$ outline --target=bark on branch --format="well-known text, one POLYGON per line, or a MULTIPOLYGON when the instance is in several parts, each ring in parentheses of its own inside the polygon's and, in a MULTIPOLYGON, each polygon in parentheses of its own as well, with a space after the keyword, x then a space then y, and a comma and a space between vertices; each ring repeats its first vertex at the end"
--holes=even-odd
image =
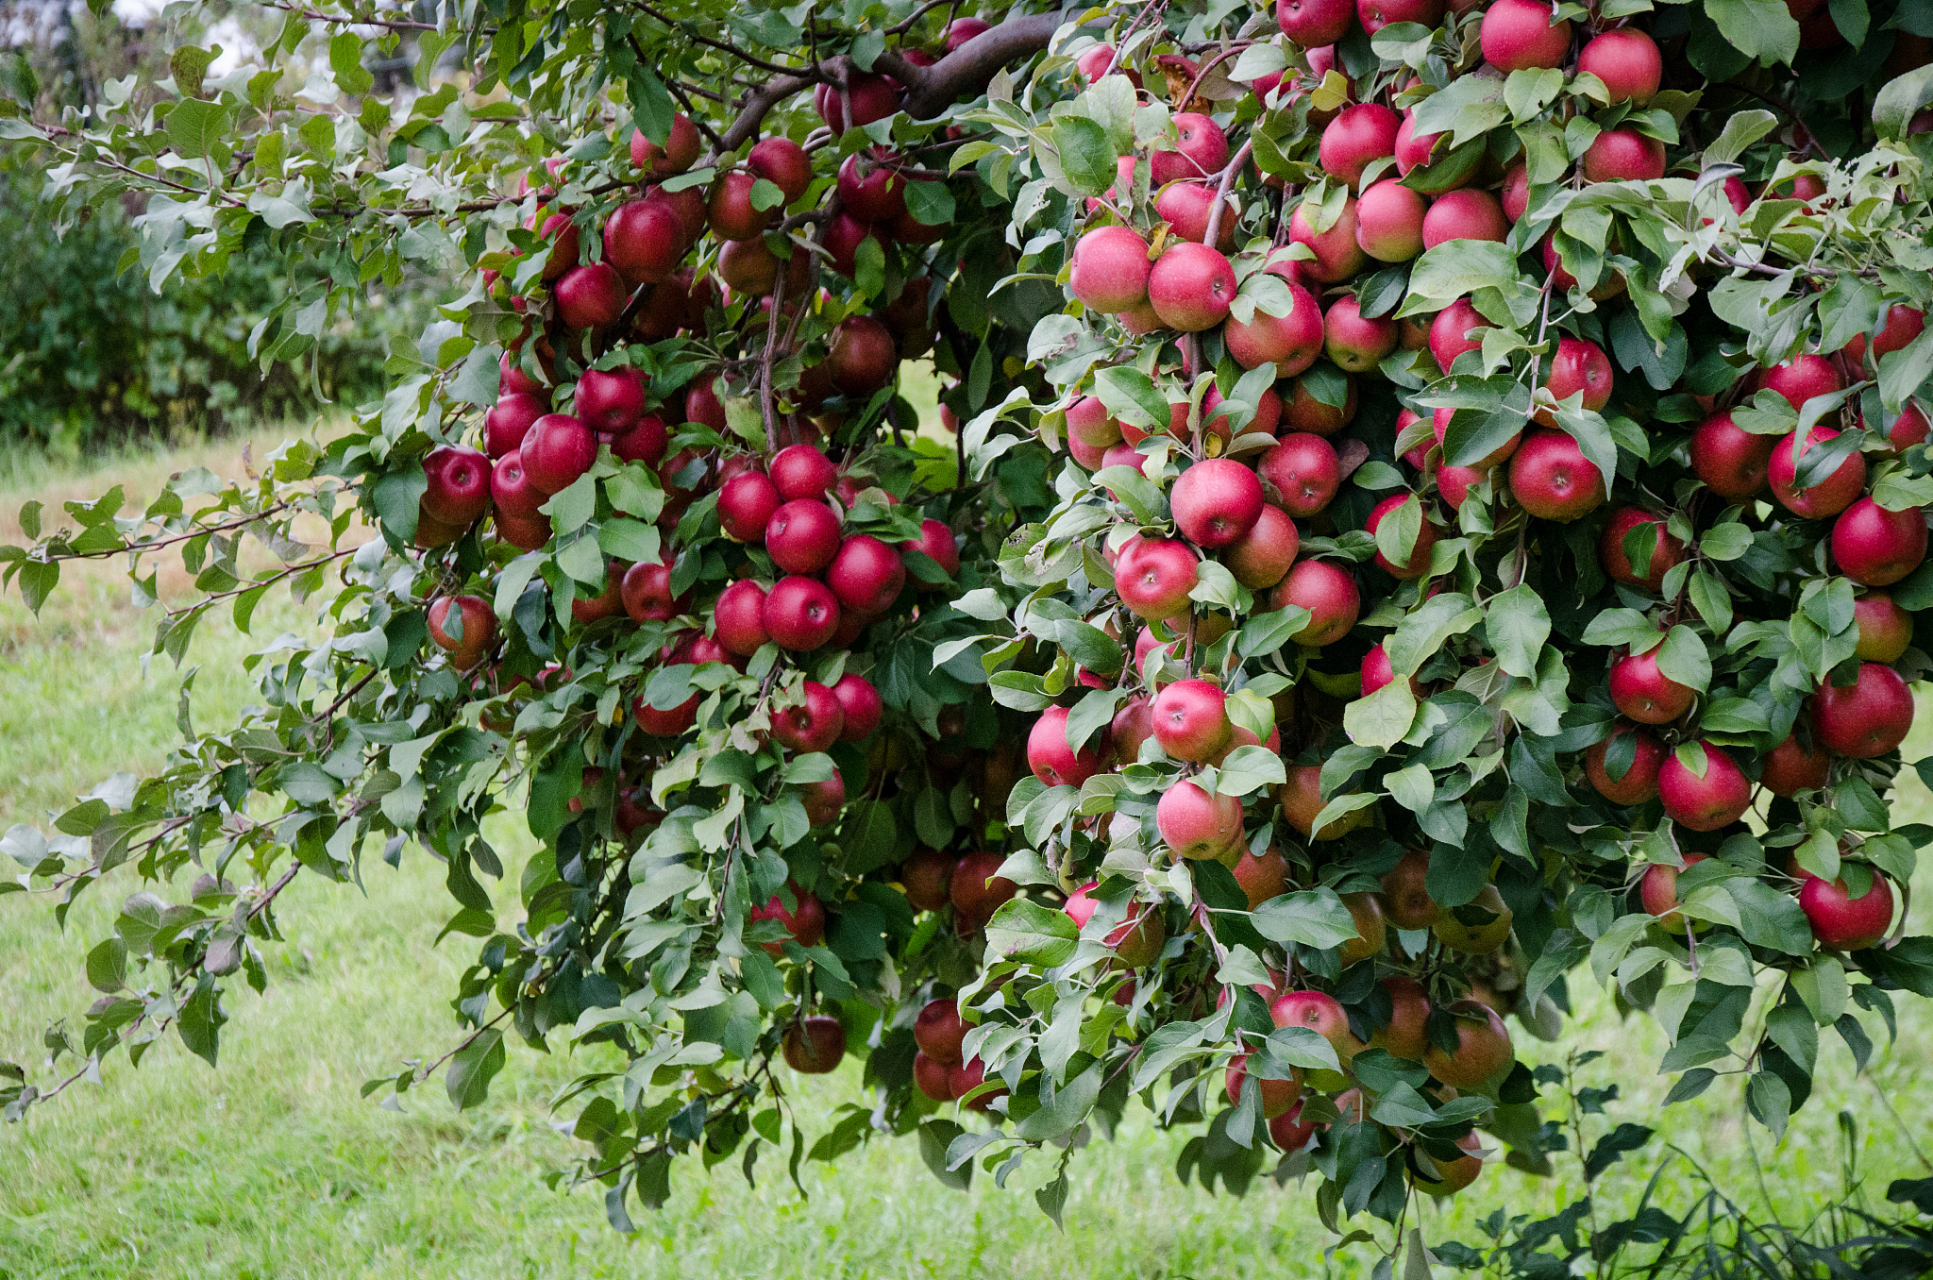
MULTIPOLYGON (((1065 17, 1058 11, 1010 18, 984 32, 928 68, 912 63, 896 51, 882 52, 874 62, 875 69, 899 80, 907 89, 902 108, 915 119, 933 119, 964 95, 980 93, 999 68, 1045 48, 1065 17)), ((841 84, 851 65, 848 58, 826 59, 795 74, 778 76, 746 94, 737 118, 719 136, 716 156, 733 152, 757 133, 766 114, 784 100, 819 83, 841 84)))

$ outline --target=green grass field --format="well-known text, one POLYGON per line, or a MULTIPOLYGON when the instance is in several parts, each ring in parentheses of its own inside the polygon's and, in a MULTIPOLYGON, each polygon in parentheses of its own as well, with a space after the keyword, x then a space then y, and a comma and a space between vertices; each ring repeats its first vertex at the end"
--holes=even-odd
MULTIPOLYGON (((1113 1142, 1077 1154, 1064 1234, 1039 1214, 1025 1188, 1001 1190, 981 1176, 967 1195, 940 1188, 907 1143, 880 1143, 831 1168, 808 1168, 803 1200, 772 1160, 749 1189, 730 1162, 708 1177, 694 1165, 677 1171, 672 1204, 625 1237, 607 1228, 600 1195, 552 1193, 542 1176, 570 1159, 572 1142, 553 1128, 545 1099, 583 1063, 515 1049, 486 1107, 459 1116, 433 1086, 397 1112, 360 1099, 358 1086, 412 1058, 437 1057, 457 1036, 445 998, 473 942, 431 943, 449 910, 438 870, 421 854, 406 854, 401 871, 366 865, 367 896, 299 879, 284 897, 287 945, 272 951, 268 994, 231 993, 219 1072, 170 1041, 134 1070, 116 1055, 100 1087, 83 1085, 0 1133, 0 1280, 53 1277, 686 1277, 1190 1277, 1367 1275, 1375 1256, 1361 1251, 1323 1258, 1330 1243, 1305 1189, 1264 1184, 1239 1200, 1177 1185, 1170 1170, 1187 1134, 1160 1134, 1138 1117, 1113 1142)), ((1822 1054, 1818 1090, 1781 1145, 1746 1121, 1735 1081, 1661 1114, 1667 1080, 1652 1074, 1661 1039, 1644 1018, 1625 1020, 1583 980, 1581 1041, 1609 1055, 1589 1070, 1623 1091, 1609 1118, 1659 1125, 1739 1202, 1799 1220, 1841 1186, 1841 1110, 1856 1120, 1857 1167, 1874 1202, 1890 1178, 1933 1173, 1913 1145, 1933 1112, 1933 1015, 1903 996, 1900 1040, 1859 1077, 1835 1036, 1822 1054)), ((114 770, 153 768, 171 744, 178 673, 162 658, 141 669, 153 622, 130 607, 121 577, 106 566, 71 579, 37 622, 12 593, 0 599, 0 824, 39 822, 114 770)), ((38 1036, 50 1020, 78 1015, 93 997, 80 975, 83 953, 136 882, 122 874, 94 890, 60 933, 45 901, 0 897, 0 1056, 42 1068, 38 1036)), ((16 462, 0 473, 0 539, 18 539, 13 517, 22 499, 81 496, 124 481, 131 495, 150 495, 170 469, 192 464, 238 472, 240 441, 78 468, 16 462)), ((1573 1179, 1535 1180, 1499 1166, 1423 1224, 1428 1239, 1477 1238, 1472 1223, 1495 1207, 1541 1215, 1575 1197, 1573 1179)), ((196 644, 198 722, 212 725, 248 700, 239 662, 251 640, 207 624, 196 644)), ((1601 1196, 1619 1207, 1633 1201, 1659 1156, 1650 1151, 1606 1177, 1601 1196)), ((828 1109, 857 1086, 854 1070, 801 1086, 828 1109)), ((257 615, 261 639, 312 620, 285 604, 257 615)), ((1692 1185, 1681 1167, 1668 1178, 1665 1204, 1687 1203, 1692 1185)), ((1911 780, 1900 801, 1918 817, 1933 812, 1927 793, 1911 780)), ((525 854, 507 820, 491 836, 506 853, 525 854)), ((1924 717, 1908 756, 1933 740, 1924 717)), ((1527 1057, 1553 1051, 1519 1035, 1527 1057)))

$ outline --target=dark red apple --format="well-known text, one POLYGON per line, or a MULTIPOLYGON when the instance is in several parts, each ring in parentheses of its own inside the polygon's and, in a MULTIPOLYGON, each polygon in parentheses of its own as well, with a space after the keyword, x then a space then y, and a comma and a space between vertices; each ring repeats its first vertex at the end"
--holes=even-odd
POLYGON ((1657 660, 1659 649, 1655 648, 1644 653, 1627 655, 1613 664, 1609 676, 1610 697, 1621 714, 1642 724, 1665 724, 1677 719, 1690 709, 1696 697, 1696 691, 1671 679, 1660 670, 1657 660))
POLYGON ((1620 584, 1653 592, 1661 591, 1664 574, 1684 558, 1685 548, 1682 542, 1667 532, 1665 517, 1634 507, 1623 507, 1613 513, 1606 523, 1599 540, 1600 561, 1607 575, 1620 584), (1626 548, 1627 538, 1637 527, 1648 524, 1654 527, 1647 573, 1639 574, 1626 548))
POLYGON ((840 600, 842 608, 862 617, 875 617, 890 609, 904 587, 907 575, 904 563, 896 550, 873 536, 861 534, 848 537, 841 543, 825 574, 826 581, 840 600))
POLYGON ((1581 163, 1582 172, 1588 182, 1650 181, 1663 177, 1666 167, 1666 153, 1664 143, 1630 128, 1616 128, 1601 131, 1586 150, 1581 163))
POLYGON ((1659 792, 1666 814, 1674 821, 1695 831, 1713 831, 1737 821, 1751 806, 1751 783, 1728 754, 1710 742, 1699 742, 1706 760, 1702 776, 1681 762, 1675 751, 1666 758, 1659 772, 1659 792))
POLYGON ((601 262, 572 268, 557 281, 552 290, 558 316, 571 329, 591 329, 613 324, 622 312, 627 295, 623 281, 615 268, 610 263, 601 262))
POLYGON ((479 518, 489 509, 492 499, 492 463, 485 454, 467 447, 443 445, 435 448, 426 457, 423 464, 427 485, 421 499, 421 509, 441 524, 459 529, 465 528, 479 518))
POLYGON ((578 382, 573 402, 573 415, 594 431, 607 436, 618 435, 627 431, 644 415, 647 391, 642 374, 634 367, 627 366, 607 371, 593 369, 585 372, 578 382))
POLYGON ((1165 752, 1176 760, 1198 763, 1206 762, 1226 749, 1234 730, 1226 709, 1226 695, 1220 687, 1205 680, 1190 678, 1170 683, 1156 695, 1151 708, 1153 733, 1165 752))
POLYGON ((1665 748, 1654 736, 1640 729, 1619 725, 1612 736, 1595 744, 1587 750, 1585 760, 1587 779, 1602 796, 1616 804, 1630 806, 1646 803, 1658 795, 1658 778, 1666 753, 1665 748), (1632 734, 1635 746, 1633 759, 1621 777, 1612 778, 1607 762, 1610 746, 1615 737, 1632 734))
POLYGON ((1791 734, 1782 743, 1764 756, 1761 762, 1761 784, 1775 795, 1790 796, 1802 790, 1815 790, 1827 784, 1830 770, 1830 758, 1827 752, 1815 743, 1809 749, 1801 744, 1796 734, 1791 734))
POLYGON ((1464 188, 1443 193, 1432 202, 1424 218, 1421 231, 1423 244, 1426 250, 1457 239, 1503 242, 1509 234, 1510 223, 1496 197, 1488 192, 1477 188, 1464 188))
POLYGON ((841 615, 837 599, 829 588, 817 580, 801 576, 790 576, 780 580, 767 595, 761 610, 761 620, 767 636, 784 649, 803 652, 819 648, 827 642, 839 628, 841 615))
POLYGON ((492 459, 500 458, 521 445, 531 426, 548 411, 543 399, 536 395, 522 392, 503 393, 485 416, 486 451, 492 459))
POLYGON ((751 657, 768 639, 763 620, 766 593, 758 583, 750 580, 741 580, 732 583, 721 593, 713 607, 713 626, 717 640, 728 652, 741 657, 751 657))
POLYGON ((1891 882, 1883 874, 1873 873, 1871 884, 1864 895, 1853 899, 1844 879, 1828 882, 1818 877, 1806 876, 1799 891, 1799 905, 1806 916, 1814 937, 1823 946, 1835 950, 1855 951, 1872 947, 1884 938, 1892 925, 1895 903, 1891 882))
POLYGON ((547 495, 560 492, 589 470, 597 455, 596 437, 586 425, 574 417, 549 413, 535 423, 519 449, 523 470, 528 482, 547 495))
POLYGON ((1305 629, 1294 638, 1299 645, 1321 647, 1339 640, 1352 630, 1360 613, 1361 602, 1359 590, 1352 575, 1338 564, 1324 560, 1306 560, 1295 564, 1270 595, 1271 605, 1276 608, 1292 606, 1306 609, 1312 615, 1305 629))
POLYGON ((1510 488, 1520 505, 1533 516, 1560 522, 1572 522, 1595 509, 1605 501, 1605 482, 1598 468, 1585 457, 1576 442, 1569 435, 1556 431, 1538 431, 1530 433, 1510 460, 1510 488))
MULTIPOLYGON (((1390 561, 1379 548, 1375 556, 1375 563, 1387 573, 1398 579, 1411 579, 1425 576, 1429 573, 1432 550, 1440 535, 1425 511, 1415 540, 1406 558, 1400 563, 1390 561)), ((1372 509, 1364 527, 1373 537, 1383 519, 1415 495, 1400 493, 1383 499, 1372 509)))
POLYGON ((1928 537, 1924 513, 1918 506, 1902 511, 1887 510, 1870 498, 1861 498, 1840 514, 1835 522, 1831 537, 1832 555, 1842 574, 1865 586, 1885 586, 1902 580, 1925 560, 1928 537))
POLYGON ((764 540, 768 552, 779 568, 790 574, 817 574, 831 564, 840 547, 840 520, 823 501, 804 499, 783 503, 773 514, 766 526, 764 540))
POLYGON ((631 286, 664 281, 675 271, 686 248, 686 228, 672 205, 666 201, 637 200, 619 206, 607 220, 604 232, 604 257, 631 286))
POLYGON ((1823 518, 1837 514, 1851 505, 1863 490, 1866 478, 1866 465, 1862 454, 1854 450, 1831 474, 1805 490, 1796 489, 1797 467, 1805 452, 1838 436, 1839 431, 1816 425, 1802 438, 1799 432, 1778 440, 1768 463, 1768 479, 1774 495, 1788 510, 1807 518, 1823 518))
POLYGON ((496 617, 489 603, 477 595, 443 596, 432 602, 427 612, 428 630, 432 641, 449 655, 453 666, 460 671, 467 671, 481 662, 494 644, 496 636, 496 617))
POLYGON ((1854 684, 1841 687, 1825 682, 1818 686, 1812 701, 1812 724, 1816 739, 1829 750, 1843 756, 1867 760, 1897 749, 1911 727, 1914 711, 1913 697, 1903 678, 1890 667, 1870 662, 1861 664, 1854 684))
POLYGON ((843 708, 829 687, 809 679, 804 684, 798 701, 773 710, 771 720, 771 737, 789 750, 800 753, 823 752, 839 739, 843 726, 843 708))
POLYGON ((1439 369, 1446 373, 1450 372, 1458 358, 1469 352, 1480 352, 1482 345, 1482 329, 1495 327, 1478 312, 1467 298, 1459 298, 1437 314, 1431 324, 1429 334, 1429 350, 1439 369))
POLYGON ((1727 410, 1706 418, 1694 432, 1690 448, 1692 470, 1716 494, 1729 502, 1742 502, 1762 492, 1767 484, 1768 469, 1776 437, 1750 433, 1737 426, 1727 410))

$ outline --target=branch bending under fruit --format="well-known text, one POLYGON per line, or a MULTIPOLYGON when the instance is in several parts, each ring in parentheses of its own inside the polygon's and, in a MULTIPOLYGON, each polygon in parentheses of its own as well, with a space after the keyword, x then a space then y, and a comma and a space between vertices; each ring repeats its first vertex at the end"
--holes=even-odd
MULTIPOLYGON (((916 65, 894 49, 880 53, 875 60, 875 69, 898 80, 907 90, 901 109, 916 120, 937 118, 967 90, 981 91, 995 73, 1012 60, 1043 50, 1064 21, 1061 11, 1011 18, 981 33, 931 66, 916 65)), ((821 83, 842 84, 852 63, 843 55, 796 69, 773 68, 784 73, 746 96, 738 116, 721 134, 712 161, 735 150, 756 133, 767 113, 790 96, 821 83)))

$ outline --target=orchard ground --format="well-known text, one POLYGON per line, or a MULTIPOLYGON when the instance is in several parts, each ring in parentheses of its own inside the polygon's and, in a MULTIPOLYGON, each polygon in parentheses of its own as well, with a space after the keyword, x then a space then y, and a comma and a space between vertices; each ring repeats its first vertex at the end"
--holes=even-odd
MULTIPOLYGON (((219 1072, 168 1039, 136 1070, 116 1054, 101 1087, 79 1084, 24 1125, 0 1128, 0 1280, 51 1277, 735 1277, 1174 1277, 1367 1275, 1375 1255, 1348 1251, 1331 1261, 1309 1191, 1262 1181, 1242 1200, 1176 1184, 1171 1169, 1193 1130, 1163 1135, 1136 1113, 1114 1143, 1097 1142, 1075 1157, 1065 1232, 1056 1232, 1027 1192, 1047 1171, 1025 1166, 1003 1191, 981 1174, 967 1195, 944 1189, 927 1173, 912 1140, 879 1142, 832 1167, 805 1165, 803 1200, 777 1162, 762 1163, 748 1189, 731 1159, 707 1176, 696 1161, 677 1162, 670 1205, 628 1237, 608 1229, 601 1194, 549 1192, 542 1176, 570 1158, 572 1140, 552 1127, 546 1100, 588 1062, 516 1048, 484 1107, 459 1117, 434 1081, 390 1111, 358 1096, 363 1081, 440 1054, 458 1038, 447 1004, 467 947, 432 944, 448 910, 439 865, 410 849, 397 872, 372 855, 364 863, 365 894, 301 877, 287 893, 287 945, 268 947, 269 993, 232 995, 219 1072)), ((1779 1146, 1744 1117, 1739 1076, 1663 1113, 1659 1031, 1646 1017, 1621 1018, 1586 973, 1574 978, 1580 1048, 1605 1051, 1583 1082, 1621 1088, 1606 1117, 1588 1118, 1587 1142, 1624 1119, 1657 1126, 1741 1204, 1801 1224, 1842 1186, 1842 1111, 1853 1118, 1858 1172, 1872 1206, 1893 1177, 1933 1174, 1933 1139, 1903 1118, 1933 1116, 1933 1007, 1904 998, 1897 1044, 1868 1016, 1878 1053, 1861 1077, 1836 1035, 1823 1037, 1817 1093, 1779 1146)), ((113 771, 153 769, 174 741, 178 674, 164 658, 141 671, 154 620, 133 609, 118 565, 71 573, 37 622, 12 592, 0 598, 0 825, 41 820, 113 771)), ((45 901, 0 897, 0 971, 19 977, 0 1006, 0 1056, 29 1061, 47 1021, 84 1009, 83 939, 99 938, 136 880, 124 871, 85 897, 62 935, 45 901)), ((0 466, 0 539, 16 540, 19 503, 97 494, 121 482, 134 503, 152 495, 171 471, 195 465, 238 475, 243 441, 227 440, 76 465, 17 458, 0 466)), ((313 625, 308 610, 265 603, 252 640, 212 617, 196 642, 198 717, 212 725, 248 696, 240 659, 283 629, 313 625)), ((1479 1241, 1474 1222, 1495 1208, 1541 1217, 1578 1194, 1573 1161, 1558 1179, 1536 1179, 1493 1165, 1473 1189, 1425 1216, 1426 1239, 1479 1241)), ((1665 1151, 1656 1144, 1603 1179, 1599 1197, 1620 1211, 1634 1202, 1665 1151)), ((856 1062, 827 1080, 787 1079, 807 1115, 859 1097, 856 1062)), ((1681 1212, 1702 1189, 1685 1161, 1668 1171, 1657 1202, 1681 1212)), ((515 868, 532 847, 519 822, 504 817, 488 835, 515 868)), ((1908 820, 1933 820, 1933 799, 1908 769, 1898 800, 1908 820)), ((1905 754, 1912 760, 1933 746, 1933 716, 1921 715, 1905 754)), ((1933 926, 1923 870, 1913 931, 1933 926)), ((1533 1063, 1555 1052, 1518 1032, 1519 1052, 1533 1063)), ((510 920, 515 869, 498 899, 510 920)), ((258 459, 281 436, 253 438, 258 459)))

